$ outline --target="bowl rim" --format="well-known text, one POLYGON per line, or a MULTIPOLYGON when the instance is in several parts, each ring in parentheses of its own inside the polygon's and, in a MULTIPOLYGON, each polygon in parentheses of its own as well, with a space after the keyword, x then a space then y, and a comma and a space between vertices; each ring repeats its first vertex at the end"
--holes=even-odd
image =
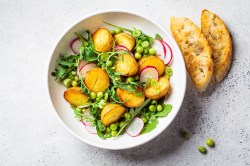
MULTIPOLYGON (((173 113, 173 115, 164 128, 149 139, 147 140, 141 141, 140 143, 124 147, 118 148, 120 147, 108 147, 104 145, 95 144, 94 142, 91 142, 87 140, 82 139, 82 137, 77 134, 68 127, 60 117, 57 112, 52 101, 49 88, 50 65, 52 58, 55 50, 61 40, 70 29, 82 21, 96 15, 108 13, 113 13, 117 12, 122 13, 134 15, 142 18, 150 22, 156 26, 164 32, 169 38, 179 54, 182 55, 182 54, 176 42, 168 31, 166 30, 159 24, 150 18, 150 17, 140 13, 123 9, 104 9, 106 10, 101 10, 94 12, 85 15, 79 19, 78 19, 71 24, 60 34, 50 52, 47 63, 46 68, 46 72, 47 71, 45 75, 46 77, 45 82, 46 80, 45 86, 46 84, 46 94, 49 101, 49 106, 53 111, 55 116, 59 121, 64 128, 76 138, 81 141, 89 145, 100 148, 104 149, 115 150, 122 150, 137 147, 148 142, 152 140, 161 134, 170 125, 177 115, 182 105, 186 91, 186 86, 187 76, 186 72, 182 73, 184 74, 183 80, 182 80, 185 84, 183 92, 182 92, 180 100, 181 100, 180 104, 176 108, 177 111, 173 113)), ((185 65, 183 57, 182 57, 180 62, 178 63, 184 63, 183 64, 185 68, 185 65)))

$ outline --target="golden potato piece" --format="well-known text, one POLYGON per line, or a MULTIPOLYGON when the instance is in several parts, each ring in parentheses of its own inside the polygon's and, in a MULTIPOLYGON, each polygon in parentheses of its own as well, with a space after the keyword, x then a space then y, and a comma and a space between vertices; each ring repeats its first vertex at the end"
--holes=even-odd
POLYGON ((70 103, 72 105, 76 106, 80 106, 86 104, 88 100, 88 96, 84 94, 83 95, 79 87, 74 87, 67 89, 64 93, 64 97, 66 101, 70 103))
POLYGON ((159 77, 160 76, 164 73, 165 69, 165 65, 163 61, 158 57, 153 55, 149 56, 147 56, 140 59, 138 63, 139 65, 139 71, 140 73, 142 69, 147 66, 152 66, 156 68, 158 72, 159 77))
POLYGON ((145 88, 144 91, 145 96, 148 98, 156 100, 159 99, 165 95, 166 95, 169 89, 170 85, 169 86, 169 81, 168 77, 163 76, 157 81, 152 79, 151 81, 151 85, 145 88))
POLYGON ((120 101, 124 102, 124 105, 131 108, 136 108, 138 107, 144 102, 145 98, 145 97, 141 88, 138 88, 136 92, 130 92, 126 90, 118 88, 117 88, 116 92, 118 97, 120 100, 120 101))
POLYGON ((106 29, 104 28, 100 28, 96 30, 92 36, 93 41, 95 48, 96 51, 101 52, 106 52, 110 50, 111 50, 111 49, 113 45, 113 40, 114 42, 112 34, 106 29))
POLYGON ((110 82, 109 83, 109 78, 107 72, 101 68, 95 68, 87 72, 85 79, 85 83, 88 89, 92 92, 98 93, 99 92, 105 92, 106 90, 109 86, 110 82))
POLYGON ((101 120, 103 124, 103 125, 108 126, 111 124, 116 122, 122 117, 126 110, 125 108, 118 104, 115 104, 109 103, 102 109, 101 114, 101 120))
POLYGON ((207 10, 203 10, 202 12, 201 19, 201 28, 202 32, 208 40, 209 44, 213 51, 212 55, 214 64, 213 77, 215 81, 219 82, 223 80, 227 74, 230 68, 232 57, 232 43, 229 31, 223 21, 215 14, 207 10))
POLYGON ((179 46, 184 58, 187 70, 196 88, 200 91, 204 91, 208 85, 212 77, 213 70, 212 51, 205 37, 201 32, 200 30, 193 22, 186 18, 181 17, 181 18, 172 17, 170 23, 170 28, 174 38, 179 46))
POLYGON ((119 72, 121 75, 126 76, 131 76, 137 73, 138 71, 138 64, 135 59, 134 57, 129 54, 122 54, 118 55, 119 60, 117 61, 116 66, 115 72, 119 72))
POLYGON ((132 35, 125 33, 117 33, 119 34, 115 34, 114 36, 115 42, 116 40, 116 45, 122 45, 129 49, 130 52, 134 47, 135 45, 135 39, 132 35))

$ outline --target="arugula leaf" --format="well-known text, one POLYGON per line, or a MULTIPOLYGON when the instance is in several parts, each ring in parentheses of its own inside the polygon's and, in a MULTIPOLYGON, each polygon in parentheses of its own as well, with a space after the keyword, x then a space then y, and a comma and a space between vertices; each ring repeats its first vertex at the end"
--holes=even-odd
POLYGON ((163 104, 163 109, 164 107, 163 111, 159 112, 158 112, 155 114, 153 115, 156 117, 165 117, 170 113, 172 109, 172 105, 168 104, 163 104))
POLYGON ((150 122, 155 124, 156 125, 159 123, 155 115, 151 115, 149 119, 150 122))
POLYGON ((140 134, 145 134, 150 132, 156 128, 156 124, 154 123, 147 123, 144 127, 140 134))
POLYGON ((151 100, 152 99, 146 99, 148 100, 144 101, 142 105, 134 110, 132 107, 130 110, 131 118, 127 121, 125 123, 120 129, 115 137, 119 136, 130 123, 134 117, 138 115, 145 106, 148 105, 151 100))
POLYGON ((104 134, 100 131, 98 126, 96 124, 96 128, 97 134, 100 138, 105 139, 104 134))
POLYGON ((155 37, 155 39, 159 40, 163 40, 163 38, 158 34, 156 34, 155 37))

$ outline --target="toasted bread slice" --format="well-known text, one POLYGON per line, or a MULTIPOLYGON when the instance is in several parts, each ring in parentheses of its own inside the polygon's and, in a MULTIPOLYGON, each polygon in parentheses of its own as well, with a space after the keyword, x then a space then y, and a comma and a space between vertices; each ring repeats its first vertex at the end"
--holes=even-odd
POLYGON ((180 18, 172 17, 170 22, 170 26, 172 34, 174 38, 179 46, 184 58, 187 70, 196 88, 200 91, 204 91, 208 85, 212 77, 213 71, 212 51, 204 35, 202 34, 200 30, 193 22, 186 18, 182 17, 180 18))
POLYGON ((230 68, 232 56, 232 43, 229 31, 223 21, 215 14, 207 10, 203 10, 202 12, 201 19, 201 28, 202 32, 208 40, 209 44, 213 51, 212 55, 214 64, 213 77, 213 79, 217 82, 219 82, 223 80, 227 74, 230 68))

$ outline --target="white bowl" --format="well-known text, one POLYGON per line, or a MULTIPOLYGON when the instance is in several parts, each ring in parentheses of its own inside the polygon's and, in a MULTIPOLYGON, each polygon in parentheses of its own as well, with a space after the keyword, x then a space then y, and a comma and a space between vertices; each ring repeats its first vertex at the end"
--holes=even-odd
POLYGON ((64 128, 81 141, 96 147, 115 150, 126 149, 138 146, 151 140, 164 131, 171 123, 177 114, 181 106, 184 96, 186 88, 186 73, 184 61, 181 53, 176 43, 168 32, 161 27, 161 26, 150 19, 137 13, 121 10, 110 10, 96 13, 85 16, 81 19, 72 25, 60 36, 53 49, 48 64, 48 72, 46 76, 46 83, 48 87, 48 93, 49 102, 53 109, 53 111, 60 121, 64 128), (89 29, 93 32, 99 27, 103 27, 112 28, 104 24, 103 20, 124 27, 131 28, 136 27, 152 37, 157 33, 161 35, 165 41, 167 41, 172 48, 174 56, 174 59, 171 66, 173 70, 173 75, 170 80, 171 88, 172 92, 169 98, 164 102, 172 104, 173 108, 171 112, 167 117, 159 118, 159 123, 155 129, 149 133, 134 137, 124 134, 117 139, 110 139, 104 140, 98 137, 97 135, 88 133, 85 129, 84 125, 74 118, 74 114, 69 105, 63 98, 63 92, 65 91, 65 87, 61 84, 55 81, 54 77, 51 76, 51 72, 54 70, 58 63, 60 53, 68 52, 71 39, 75 37, 74 32, 82 32, 87 29, 89 29))

